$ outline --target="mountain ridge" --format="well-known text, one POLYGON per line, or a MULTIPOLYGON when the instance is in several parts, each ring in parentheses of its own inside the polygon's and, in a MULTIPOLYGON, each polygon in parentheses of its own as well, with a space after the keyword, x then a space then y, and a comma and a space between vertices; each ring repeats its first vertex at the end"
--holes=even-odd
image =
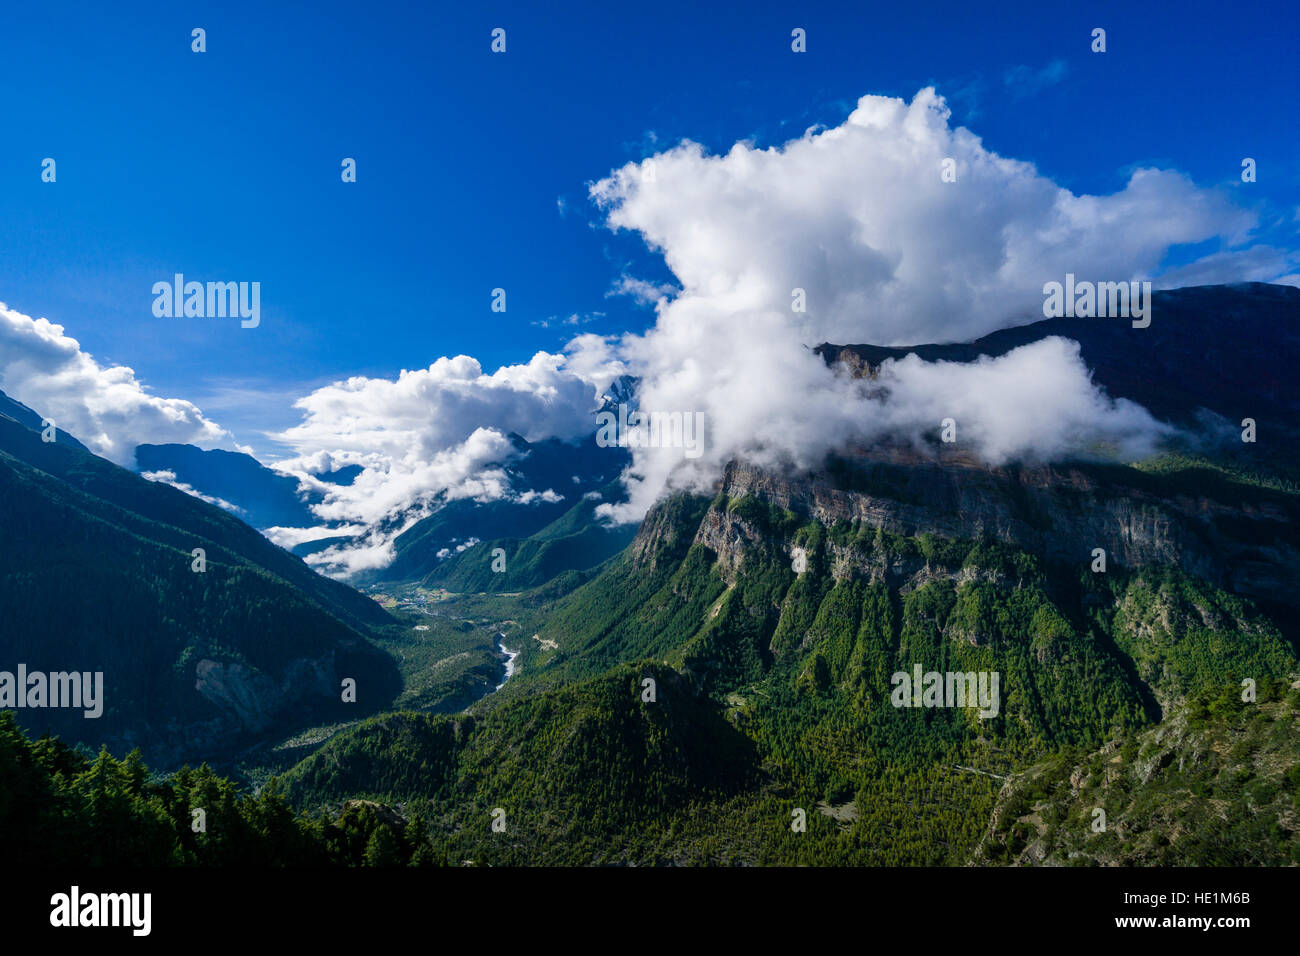
POLYGON ((275 726, 353 712, 341 701, 340 677, 352 676, 364 686, 362 712, 393 698, 398 686, 394 665, 368 640, 396 624, 374 601, 318 574, 224 510, 164 484, 149 481, 73 445, 43 441, 41 435, 7 415, 0 415, 0 483, 7 504, 0 517, 0 613, 7 621, 6 653, 35 671, 103 671, 105 702, 103 717, 93 720, 59 709, 18 711, 27 725, 94 745, 141 746, 155 763, 166 766, 195 755, 211 757, 256 740, 275 726))

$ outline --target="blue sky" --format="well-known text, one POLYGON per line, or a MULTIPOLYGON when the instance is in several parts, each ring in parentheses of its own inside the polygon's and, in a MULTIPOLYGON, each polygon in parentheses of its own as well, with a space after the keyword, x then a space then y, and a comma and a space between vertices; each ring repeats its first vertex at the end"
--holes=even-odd
MULTIPOLYGON (((606 292, 623 272, 661 281, 670 274, 634 233, 610 233, 586 197, 587 184, 686 137, 723 152, 739 139, 777 146, 815 124, 838 125, 866 92, 909 98, 931 83, 990 151, 1034 163, 1041 174, 1077 193, 1114 193, 1137 165, 1184 171, 1199 185, 1249 191, 1235 201, 1264 212, 1266 241, 1293 249, 1300 192, 1293 11, 1282 4, 1167 4, 1133 12, 1127 4, 940 5, 780 4, 712 11, 697 3, 431 6, 229 3, 9 6, 1 35, 0 302, 59 323, 102 363, 128 364, 156 394, 187 398, 256 449, 275 451, 257 430, 285 428, 299 419, 289 403, 313 387, 354 373, 386 377, 464 352, 491 369, 561 347, 576 330, 558 321, 577 313, 591 333, 639 332, 654 321, 651 310, 606 292), (194 279, 260 281, 263 318, 258 330, 241 330, 236 321, 155 319, 150 287, 179 271, 194 279), (1243 156, 1257 159, 1258 183, 1238 183, 1243 156), (493 27, 509 31, 505 56, 488 51, 493 27), (358 159, 358 183, 340 182, 341 158, 358 159), (790 29, 808 31, 808 53, 790 52, 790 29), (1090 53, 1090 30, 1107 29, 1107 53, 1090 53), (40 182, 41 159, 57 159, 58 183, 40 182), (489 311, 492 288, 508 290, 508 312, 489 311), (190 52, 190 29, 207 30, 207 53, 190 52)), ((1214 250, 1175 250, 1173 262, 1214 250)))

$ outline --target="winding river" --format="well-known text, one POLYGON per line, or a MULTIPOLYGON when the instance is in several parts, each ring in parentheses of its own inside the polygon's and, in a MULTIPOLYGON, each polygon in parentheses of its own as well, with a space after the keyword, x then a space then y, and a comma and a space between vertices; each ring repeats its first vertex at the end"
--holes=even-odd
POLYGON ((498 644, 500 649, 507 657, 505 665, 505 674, 502 682, 494 688, 494 692, 499 691, 513 675, 515 670, 515 660, 519 655, 519 651, 511 651, 504 645, 504 635, 499 633, 498 636, 498 644))

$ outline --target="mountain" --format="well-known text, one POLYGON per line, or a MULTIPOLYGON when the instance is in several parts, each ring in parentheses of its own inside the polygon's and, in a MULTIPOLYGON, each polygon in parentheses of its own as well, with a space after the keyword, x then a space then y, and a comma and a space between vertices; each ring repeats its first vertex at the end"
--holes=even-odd
POLYGON ((1244 702, 1237 688, 1203 694, 1163 723, 1113 741, 1092 753, 1067 752, 1033 766, 1001 788, 987 832, 976 851, 976 862, 1019 865, 1198 866, 1294 866, 1300 864, 1300 846, 1294 822, 1300 810, 1300 762, 1296 761, 1295 728, 1300 715, 1300 684, 1260 687, 1256 700, 1244 702))
POLYGON ((470 543, 503 539, 521 541, 539 532, 582 503, 584 495, 597 492, 619 474, 631 458, 624 448, 601 448, 596 444, 594 418, 592 435, 575 444, 554 439, 531 443, 516 434, 508 436, 517 454, 502 465, 517 493, 535 492, 525 500, 517 498, 479 502, 468 498, 448 502, 398 536, 395 541, 396 559, 375 577, 384 581, 417 581, 438 573, 439 565, 470 543))
MULTIPOLYGON (((332 808, 361 795, 440 822, 434 841, 451 855, 499 865, 600 863, 961 864, 975 859, 996 812, 1001 788, 1041 764, 1124 743, 1183 714, 1205 696, 1238 691, 1245 676, 1259 682, 1266 697, 1300 670, 1294 646, 1257 606, 1167 564, 1101 573, 1040 560, 1021 549, 992 541, 894 535, 866 523, 831 526, 755 499, 670 498, 648 516, 632 546, 585 584, 525 617, 519 675, 462 717, 387 717, 343 731, 286 776, 291 799, 301 808, 332 808), (923 671, 1000 675, 998 705, 987 719, 966 708, 894 707, 895 674, 923 671), (510 820, 510 839, 494 840, 486 823, 499 806, 510 820), (805 571, 792 570, 788 549, 796 543, 808 551, 805 571), (808 831, 792 833, 791 817, 801 810, 808 831)), ((1266 762, 1285 771, 1300 755, 1294 738, 1272 736, 1266 762)), ((1282 831, 1270 860, 1290 839, 1282 831)))
MULTIPOLYGON (((356 575, 356 584, 450 580, 457 587, 499 590, 530 586, 562 570, 583 571, 626 545, 634 528, 610 529, 595 520, 587 503, 631 461, 626 449, 598 447, 594 417, 591 437, 573 443, 549 438, 532 444, 517 434, 509 434, 512 456, 497 465, 507 475, 513 497, 486 501, 463 499, 434 501, 432 511, 395 538, 396 559, 385 569, 356 575), (504 545, 519 572, 468 582, 463 578, 471 564, 462 560, 444 569, 443 565, 473 549, 475 557, 504 545), (546 543, 523 544, 539 533, 546 543), (487 550, 474 545, 491 541, 487 550)), ((256 528, 308 528, 321 524, 310 508, 322 500, 319 492, 300 492, 297 480, 266 467, 249 455, 182 444, 141 445, 136 448, 136 471, 193 492, 225 508, 256 528)), ((299 543, 290 549, 302 558, 356 540, 346 533, 299 543)), ((605 407, 634 401, 635 380, 624 376, 614 382, 605 398, 605 407)), ((352 483, 362 469, 357 464, 315 476, 343 487, 352 483)), ((411 519, 401 513, 381 523, 395 531, 411 519)))
MULTIPOLYGON (((632 631, 651 635, 650 620, 659 622, 653 642, 635 650, 656 655, 707 631, 697 613, 722 621, 744 591, 746 646, 731 648, 761 670, 793 621, 777 612, 797 585, 789 567, 798 548, 836 585, 858 581, 901 586, 911 577, 933 573, 934 548, 949 547, 964 555, 978 544, 1012 549, 1039 564, 1065 594, 1078 591, 1081 573, 1089 586, 1168 571, 1208 589, 1262 603, 1293 647, 1300 580, 1300 489, 1211 458, 1162 460, 1135 466, 1078 461, 1050 465, 989 467, 960 446, 937 445, 929 450, 868 448, 829 457, 818 473, 780 473, 733 461, 725 470, 712 503, 690 498, 669 500, 648 514, 628 552, 605 575, 554 606, 538 634, 559 643, 558 658, 593 657, 597 666, 626 652, 632 631), (1096 548, 1105 550, 1107 572, 1091 571, 1096 548), (676 575, 686 575, 695 585, 678 583, 658 593, 676 575)), ((1096 374, 1100 382, 1142 381, 1163 395, 1165 412, 1188 423, 1198 420, 1198 409, 1277 408, 1288 424, 1295 419, 1284 407, 1297 400, 1275 389, 1276 374, 1299 356, 1300 290, 1254 285, 1241 288, 1192 289, 1157 296, 1151 329, 1129 330, 1135 336, 1180 324, 1155 340, 1160 358, 1104 344, 1124 331, 1086 319, 1081 330, 1102 343, 1087 348, 1109 372, 1096 374), (1222 374, 1179 375, 1180 362, 1164 355, 1162 342, 1205 340, 1226 315, 1234 318, 1236 336, 1262 364, 1257 376, 1227 360, 1215 361, 1222 374), (1124 355, 1147 376, 1122 373, 1124 355)), ((909 350, 827 346, 822 353, 839 361, 862 359, 856 374, 872 374, 873 363, 909 350)), ((1003 349, 1064 331, 1055 323, 1037 323, 997 346, 1003 349)), ((936 345, 929 356, 968 361, 995 349, 936 345)), ((1273 462, 1286 461, 1292 447, 1273 448, 1273 462)))
POLYGON ((752 747, 680 675, 666 668, 628 666, 551 694, 530 697, 480 717, 447 717, 401 713, 375 718, 341 734, 286 774, 282 781, 289 799, 298 806, 333 807, 362 794, 402 804, 402 813, 429 820, 434 843, 449 859, 511 865, 551 862, 580 865, 625 859, 669 861, 667 855, 657 858, 651 840, 634 853, 601 841, 617 833, 616 844, 673 824, 688 806, 708 806, 737 797, 753 785, 752 747), (654 707, 640 703, 640 689, 645 679, 656 680, 663 694, 654 707), (489 823, 503 813, 506 839, 497 841, 489 823))
POLYGON ((247 454, 222 450, 203 450, 188 444, 143 444, 136 447, 136 470, 143 474, 170 473, 169 481, 183 484, 206 496, 224 501, 235 507, 237 515, 255 528, 284 527, 309 527, 319 523, 308 506, 320 501, 319 495, 299 495, 297 479, 272 470, 247 454))
POLYGON ((430 844, 425 827, 363 801, 353 801, 329 818, 297 817, 274 782, 250 796, 231 780, 217 775, 206 765, 157 776, 134 752, 120 761, 104 751, 93 757, 49 736, 33 741, 16 723, 11 712, 0 712, 0 853, 10 864, 30 872, 52 867, 235 866, 239 867, 447 865, 430 844), (207 825, 196 833, 190 808, 203 808, 207 825))
POLYGON ((970 362, 981 356, 998 357, 1015 348, 1055 335, 1076 341, 1094 380, 1114 398, 1130 399, 1146 407, 1155 417, 1194 430, 1207 452, 1256 468, 1279 467, 1290 479, 1300 478, 1300 391, 1294 387, 1294 371, 1300 361, 1300 288, 1260 283, 1194 287, 1154 293, 1149 327, 1135 330, 1126 319, 1060 318, 1004 329, 965 344, 935 344, 896 348, 867 345, 819 345, 816 350, 829 364, 842 364, 855 375, 872 375, 883 361, 914 354, 926 361, 970 362), (1240 440, 1241 420, 1250 417, 1258 423, 1258 442, 1246 449, 1240 440))
POLYGON ((6 622, 1 671, 24 664, 28 672, 103 672, 103 716, 88 719, 77 709, 19 709, 14 712, 28 728, 96 746, 139 747, 161 767, 194 758, 210 759, 294 726, 321 720, 360 716, 391 701, 400 689, 395 666, 371 641, 396 625, 376 603, 342 584, 326 579, 225 511, 164 484, 148 481, 70 443, 45 443, 29 417, 10 415, 8 404, 0 415, 0 542, 0 617, 6 622), (344 677, 358 681, 357 705, 342 703, 340 689, 344 677), (195 548, 205 551, 206 570, 195 571, 195 548))
MULTIPOLYGON (((38 432, 44 431, 43 423, 46 419, 25 405, 0 391, 0 414, 29 429, 38 432)), ((61 429, 55 428, 53 434, 54 442, 86 452, 90 452, 79 440, 61 429)))
MULTIPOLYGON (((1276 385, 1294 354, 1300 307, 1295 290, 1245 285, 1158 295, 1150 329, 1043 323, 932 354, 963 362, 1051 334, 1077 334, 1103 388, 1152 404, 1190 431, 1182 453, 1136 463, 1081 461, 989 467, 960 446, 848 448, 811 472, 784 472, 732 461, 710 497, 679 493, 655 505, 626 549, 566 587, 543 586, 494 606, 519 618, 517 674, 460 717, 389 717, 345 730, 288 774, 292 799, 302 808, 331 807, 356 794, 438 821, 433 840, 455 857, 491 863, 749 863, 874 865, 1067 862, 1293 862, 1299 746, 1291 728, 1300 666, 1300 542, 1295 531, 1300 490, 1288 477, 1294 396, 1276 385), (999 679, 987 710, 897 694, 916 671, 999 679), (1214 438, 1216 414, 1232 422, 1251 414, 1271 433, 1244 450, 1214 438), (1233 340, 1253 360, 1197 355, 1230 321, 1233 340), (660 722, 690 713, 691 752, 660 722), (1093 844, 1092 807, 1108 807, 1112 836, 1093 844), (505 810, 511 837, 496 840, 486 824, 494 808, 505 810), (641 782, 646 760, 664 769, 652 788, 641 782)), ((828 345, 822 355, 863 376, 899 350, 828 345)))
MULTIPOLYGON (((1040 323, 970 343, 884 350, 870 345, 822 346, 821 355, 848 374, 873 376, 884 359, 914 351, 962 362, 1060 333, 1079 340, 1098 384, 1114 395, 1148 401, 1185 431, 1175 449, 1150 461, 986 465, 960 444, 847 448, 806 472, 730 462, 709 494, 674 493, 652 507, 625 548, 597 537, 596 500, 615 500, 613 450, 549 443, 521 444, 515 487, 558 492, 545 521, 506 501, 435 516, 404 545, 400 580, 472 593, 411 598, 428 622, 379 642, 403 658, 402 707, 465 706, 461 713, 393 712, 312 733, 280 781, 293 808, 337 821, 322 853, 349 862, 427 857, 484 864, 938 865, 1219 863, 1276 865, 1296 862, 1300 745, 1293 728, 1300 696, 1300 484, 1294 478, 1294 395, 1277 384, 1295 353, 1300 304, 1296 291, 1248 284, 1159 294, 1147 330, 1100 320, 1040 323), (494 635, 515 654, 513 675, 495 692, 469 703, 452 689, 484 685, 484 637, 494 635), (1242 417, 1259 420, 1260 442, 1246 446, 1236 438, 1242 417), (1230 327, 1235 356, 1202 355, 1230 327), (489 579, 491 547, 505 549, 508 571, 489 579), (580 494, 554 487, 564 473, 579 475, 580 494)), ((27 527, 5 536, 26 542, 38 533, 27 527)), ((45 454, 89 456, 50 444, 45 454)))
POLYGON ((596 515, 598 505, 626 500, 621 482, 613 481, 598 491, 587 492, 577 502, 554 521, 527 537, 503 537, 481 542, 450 556, 436 566, 420 583, 425 587, 439 587, 455 592, 491 592, 518 591, 542 585, 562 574, 588 571, 624 549, 636 533, 636 525, 608 525, 596 515))

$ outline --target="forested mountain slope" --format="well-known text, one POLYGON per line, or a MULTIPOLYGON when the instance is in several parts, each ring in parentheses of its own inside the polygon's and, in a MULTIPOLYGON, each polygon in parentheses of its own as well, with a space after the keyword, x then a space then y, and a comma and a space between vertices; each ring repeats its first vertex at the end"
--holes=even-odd
POLYGON ((399 688, 395 668, 367 639, 394 625, 392 619, 372 601, 347 587, 323 577, 221 509, 165 485, 146 480, 72 445, 43 442, 40 434, 6 414, 0 417, 0 620, 4 620, 4 671, 25 663, 28 672, 103 672, 103 715, 87 719, 79 709, 28 708, 14 711, 26 726, 93 745, 140 746, 151 761, 163 766, 188 757, 212 758, 269 731, 327 716, 354 715, 390 702, 399 688), (341 702, 342 678, 357 679, 357 705, 341 702), (196 572, 195 549, 203 550, 205 570, 196 572))

